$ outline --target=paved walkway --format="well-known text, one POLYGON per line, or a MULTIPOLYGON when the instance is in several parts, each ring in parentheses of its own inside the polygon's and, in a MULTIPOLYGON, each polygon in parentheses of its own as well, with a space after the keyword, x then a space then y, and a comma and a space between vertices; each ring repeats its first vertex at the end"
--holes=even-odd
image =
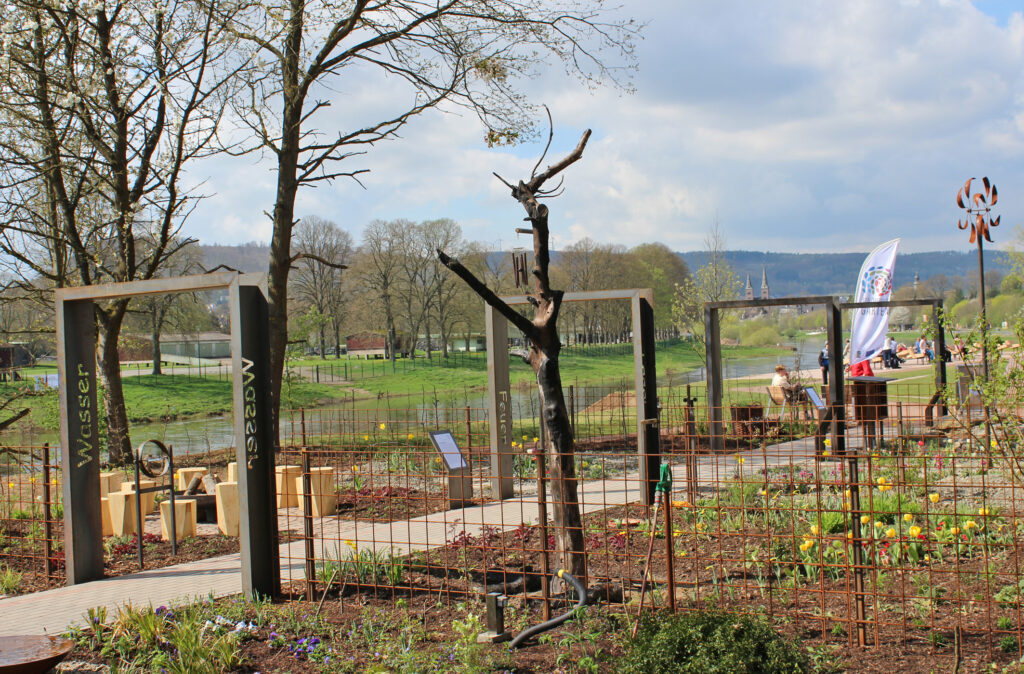
MULTIPOLYGON (((240 554, 232 554, 54 590, 0 599, 0 636, 16 634, 59 633, 70 624, 81 620, 89 608, 104 605, 112 612, 125 603, 160 606, 195 598, 241 593, 240 554)), ((446 511, 391 523, 349 520, 333 517, 315 519, 315 555, 317 559, 336 558, 347 553, 345 540, 355 541, 360 549, 392 550, 399 555, 443 545, 461 535, 479 536, 487 526, 505 530, 539 522, 535 490, 525 489, 520 497, 470 508, 446 511)), ((754 479, 764 465, 804 467, 814 465, 813 440, 806 438, 744 452, 744 464, 737 463, 734 455, 702 455, 698 457, 699 483, 706 489, 729 478, 738 470, 754 479)), ((636 471, 625 475, 580 484, 580 503, 585 513, 640 500, 640 483, 636 471)), ((304 540, 281 545, 282 581, 304 580, 304 540)), ((283 515, 282 528, 301 529, 302 518, 283 515)), ((683 491, 684 468, 678 463, 673 466, 677 491, 683 491)))

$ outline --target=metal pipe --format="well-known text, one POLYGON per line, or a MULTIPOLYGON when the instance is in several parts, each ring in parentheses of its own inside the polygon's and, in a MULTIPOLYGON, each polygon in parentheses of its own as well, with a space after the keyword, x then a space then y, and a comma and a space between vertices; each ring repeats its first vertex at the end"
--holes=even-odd
POLYGON ((527 629, 522 632, 511 641, 510 648, 516 648, 531 637, 559 626, 571 618, 576 611, 586 605, 588 596, 586 587, 576 578, 566 570, 561 569, 556 573, 557 577, 569 580, 577 591, 578 597, 577 604, 568 612, 527 629))

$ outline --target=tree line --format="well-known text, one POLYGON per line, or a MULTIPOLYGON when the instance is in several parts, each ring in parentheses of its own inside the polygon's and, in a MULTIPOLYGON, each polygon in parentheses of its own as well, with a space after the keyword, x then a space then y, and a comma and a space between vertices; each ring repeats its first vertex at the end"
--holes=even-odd
MULTIPOLYGON (((289 329, 292 338, 310 345, 323 357, 340 354, 347 335, 366 331, 386 337, 389 357, 446 357, 457 339, 462 349, 485 330, 482 301, 439 262, 435 250, 445 250, 500 295, 520 295, 525 290, 516 286, 512 260, 513 254, 531 255, 526 251, 493 251, 486 244, 465 240, 460 225, 451 219, 373 221, 366 226, 358 242, 332 221, 313 216, 300 220, 296 226, 296 252, 305 256, 293 272, 290 289, 292 323, 289 329)), ((684 283, 690 273, 682 259, 663 244, 651 243, 630 247, 597 243, 587 237, 559 251, 551 270, 552 282, 569 292, 620 288, 653 287, 656 306, 663 304, 666 310, 656 313, 656 328, 663 336, 676 332, 669 309, 676 284, 684 283)), ((566 343, 593 343, 623 341, 631 336, 631 308, 625 300, 587 303, 567 303, 562 312, 562 334, 566 343)))

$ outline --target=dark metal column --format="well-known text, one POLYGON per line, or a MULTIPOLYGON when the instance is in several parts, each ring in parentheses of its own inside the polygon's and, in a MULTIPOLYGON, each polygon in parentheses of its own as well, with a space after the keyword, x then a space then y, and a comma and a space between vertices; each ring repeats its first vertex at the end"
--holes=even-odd
POLYGON ((271 435, 270 373, 267 355, 269 351, 269 327, 267 301, 259 286, 235 284, 230 289, 232 320, 232 356, 234 387, 234 431, 237 447, 240 538, 242 570, 242 590, 247 597, 276 596, 280 593, 280 576, 274 466, 274 440, 271 435))
POLYGON ((65 554, 67 581, 70 585, 103 578, 103 557, 99 467, 98 408, 96 390, 96 328, 93 302, 89 300, 56 301, 57 323, 57 348, 59 375, 61 419, 61 455, 64 475, 63 486, 65 554))
POLYGON ((636 403, 638 414, 637 438, 640 472, 640 478, 644 486, 644 505, 655 504, 655 487, 659 477, 660 455, 660 431, 658 423, 658 409, 653 308, 649 299, 638 294, 632 300, 636 403))
POLYGON ((720 314, 719 309, 705 305, 704 312, 705 330, 706 367, 708 418, 709 426, 711 451, 722 451, 724 447, 724 431, 722 421, 722 409, 723 391, 720 330, 720 314))
POLYGON ((937 390, 943 390, 948 381, 947 377, 946 360, 944 356, 946 349, 944 330, 942 322, 943 304, 943 300, 938 300, 933 303, 932 308, 933 317, 932 320, 935 331, 934 355, 937 366, 935 383, 937 390))
POLYGON ((836 302, 829 301, 825 304, 827 324, 826 328, 829 345, 829 400, 832 413, 832 437, 835 444, 833 454, 840 456, 845 453, 845 392, 843 354, 844 346, 842 319, 842 311, 836 302))

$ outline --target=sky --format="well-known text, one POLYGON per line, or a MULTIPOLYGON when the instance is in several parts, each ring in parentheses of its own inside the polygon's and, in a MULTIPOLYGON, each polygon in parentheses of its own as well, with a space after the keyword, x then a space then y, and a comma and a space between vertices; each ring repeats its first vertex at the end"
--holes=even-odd
MULTIPOLYGON (((998 248, 1012 238, 1024 215, 1024 19, 1020 3, 1005 0, 779 0, 626 0, 619 13, 647 24, 637 48, 632 94, 612 86, 586 88, 555 65, 520 86, 530 100, 550 107, 555 135, 549 159, 570 152, 586 127, 594 133, 581 161, 565 172, 565 194, 548 202, 553 243, 560 248, 584 237, 627 247, 657 240, 678 251, 698 250, 716 220, 730 249, 800 252, 862 252, 899 236, 904 252, 969 249, 968 232, 957 230, 956 192, 967 178, 987 176, 999 187, 1002 225, 991 232, 998 248)), ((466 238, 506 249, 528 243, 515 237, 524 213, 491 171, 511 180, 525 179, 544 146, 540 141, 493 149, 484 144, 482 126, 472 114, 449 110, 428 112, 403 129, 401 138, 376 145, 366 155, 346 160, 343 169, 369 169, 359 184, 346 178, 300 192, 295 213, 332 219, 359 241, 364 226, 373 219, 456 219, 466 238)), ((190 177, 206 195, 183 228, 204 243, 270 242, 275 176, 270 160, 252 155, 205 160, 190 167, 190 177)), ((368 115, 404 103, 408 95, 358 72, 332 83, 332 107, 318 114, 315 125, 327 134, 343 130, 360 111, 368 115)))

